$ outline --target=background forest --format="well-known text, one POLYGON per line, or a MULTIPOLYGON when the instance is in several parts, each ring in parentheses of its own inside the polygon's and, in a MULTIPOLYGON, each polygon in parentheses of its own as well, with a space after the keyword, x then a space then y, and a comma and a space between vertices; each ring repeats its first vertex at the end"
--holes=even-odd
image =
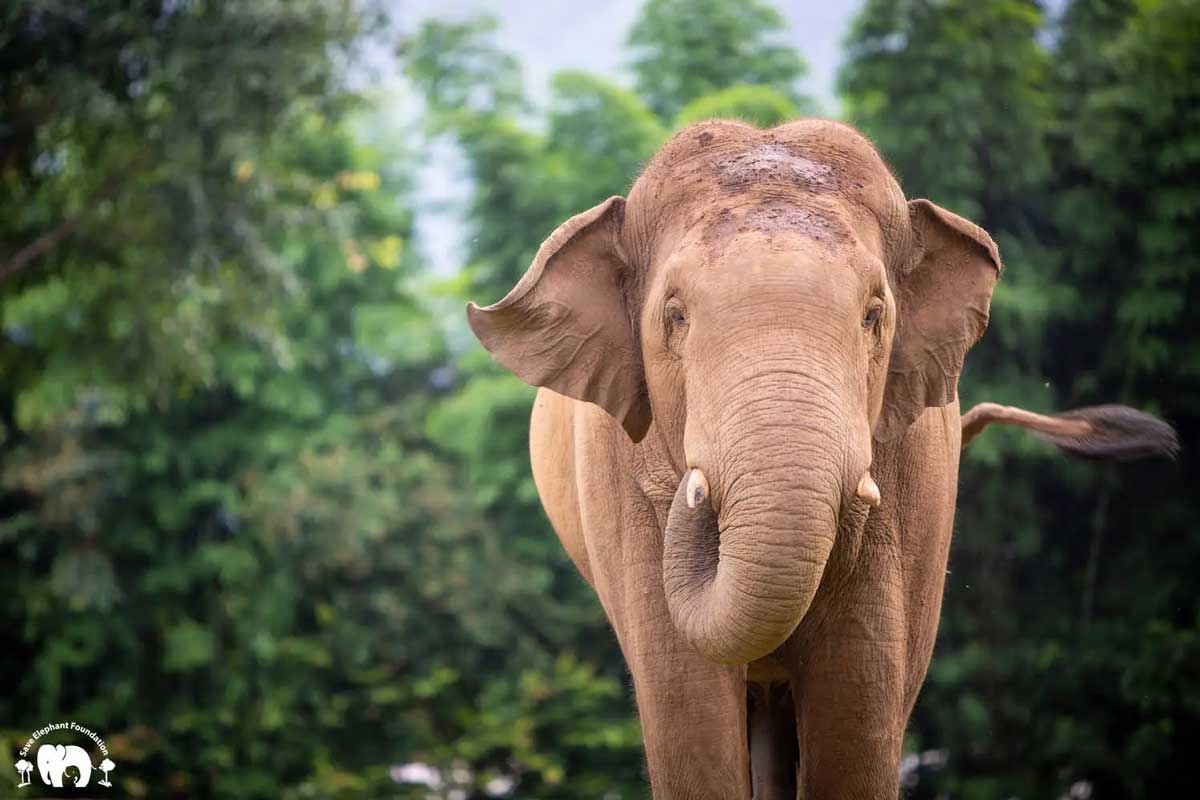
MULTIPOLYGON (((12 765, 30 730, 73 719, 106 737, 121 796, 193 798, 637 798, 645 795, 639 737, 620 653, 594 598, 560 549, 538 506, 525 449, 531 390, 496 366, 466 331, 462 302, 502 297, 558 221, 628 187, 644 160, 680 125, 716 114, 770 124, 804 113, 839 114, 871 135, 912 197, 927 196, 985 226, 1007 262, 987 336, 968 358, 963 404, 986 398, 1050 410, 1116 400, 1158 413, 1179 427, 1181 460, 1112 467, 1070 461, 1030 438, 991 431, 966 454, 939 645, 910 729, 905 781, 912 798, 1160 798, 1190 784, 1200 727, 1200 539, 1195 530, 1200 359, 1194 303, 1200 293, 1200 4, 1193 0, 1078 0, 1048 8, 1027 0, 866 0, 845 42, 837 111, 799 92, 805 54, 785 43, 782 16, 766 0, 648 0, 628 36, 629 81, 580 71, 555 74, 546 101, 534 102, 515 57, 497 48, 489 19, 434 20, 399 36, 382 9, 346 0, 12 2, 0 9, 0 587, 0 752, 12 765), (464 263, 451 274, 432 270, 413 240, 416 168, 449 142, 461 150, 471 173, 464 263), (351 65, 370 47, 395 54, 407 78, 400 93, 350 79, 351 65)), ((14 771, 0 781, 0 797, 18 793, 14 771)))

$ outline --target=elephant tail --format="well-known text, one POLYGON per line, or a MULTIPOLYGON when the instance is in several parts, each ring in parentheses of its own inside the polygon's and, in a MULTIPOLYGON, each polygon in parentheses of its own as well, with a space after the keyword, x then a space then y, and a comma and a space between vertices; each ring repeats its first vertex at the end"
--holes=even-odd
POLYGON ((963 448, 989 425, 995 423, 1023 427, 1068 453, 1089 459, 1127 461, 1158 456, 1176 457, 1180 448, 1177 434, 1171 425, 1154 416, 1123 405, 1102 405, 1079 408, 1053 415, 1042 415, 1020 408, 985 402, 972 407, 961 419, 963 448))

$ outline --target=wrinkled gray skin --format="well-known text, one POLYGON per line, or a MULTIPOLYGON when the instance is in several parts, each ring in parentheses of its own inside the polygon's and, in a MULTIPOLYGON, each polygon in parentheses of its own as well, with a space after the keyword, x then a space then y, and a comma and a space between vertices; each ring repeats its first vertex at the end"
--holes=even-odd
POLYGON ((938 620, 955 502, 961 434, 956 386, 965 353, 983 331, 1001 261, 986 232, 925 200, 908 201, 870 143, 851 127, 827 120, 801 120, 764 131, 737 122, 713 121, 687 127, 662 148, 625 198, 613 198, 567 221, 546 240, 526 275, 501 302, 468 310, 472 329, 497 360, 540 390, 531 423, 532 467, 544 507, 571 558, 598 593, 634 677, 654 797, 658 798, 896 798, 902 735, 930 658, 938 620), (880 506, 862 488, 872 477, 883 498, 880 506))

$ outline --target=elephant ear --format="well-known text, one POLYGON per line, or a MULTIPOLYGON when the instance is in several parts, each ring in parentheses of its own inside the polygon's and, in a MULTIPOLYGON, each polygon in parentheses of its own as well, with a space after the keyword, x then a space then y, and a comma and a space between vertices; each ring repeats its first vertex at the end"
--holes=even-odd
POLYGON ((620 422, 632 441, 641 441, 650 425, 651 415, 640 348, 626 287, 633 276, 618 243, 626 205, 622 197, 612 197, 602 203, 565 221, 543 242, 525 275, 502 300, 484 308, 468 303, 468 320, 477 338, 497 361, 528 383, 599 406, 620 422))
POLYGON ((894 275, 896 287, 897 326, 890 357, 882 411, 875 432, 875 438, 884 442, 898 438, 927 407, 941 407, 955 399, 958 380, 967 350, 980 338, 987 325, 992 291, 1002 268, 997 246, 985 230, 927 200, 919 199, 908 202, 911 226, 915 241, 912 256, 894 275))

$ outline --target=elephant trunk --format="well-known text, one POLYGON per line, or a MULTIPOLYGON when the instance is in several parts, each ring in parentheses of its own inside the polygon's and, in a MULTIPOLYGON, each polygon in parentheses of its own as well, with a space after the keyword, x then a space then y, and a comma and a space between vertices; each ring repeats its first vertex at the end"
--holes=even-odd
POLYGON ((819 584, 834 541, 842 499, 844 443, 839 445, 832 432, 810 431, 803 442, 774 430, 758 435, 732 437, 746 457, 722 459, 727 464, 764 464, 762 468, 751 467, 720 475, 719 515, 713 508, 701 470, 691 469, 684 475, 671 507, 664 537, 664 587, 672 621, 688 643, 704 656, 720 663, 747 663, 770 653, 792 633, 806 613, 819 584), (807 454, 813 460, 808 464, 796 463, 807 454))

